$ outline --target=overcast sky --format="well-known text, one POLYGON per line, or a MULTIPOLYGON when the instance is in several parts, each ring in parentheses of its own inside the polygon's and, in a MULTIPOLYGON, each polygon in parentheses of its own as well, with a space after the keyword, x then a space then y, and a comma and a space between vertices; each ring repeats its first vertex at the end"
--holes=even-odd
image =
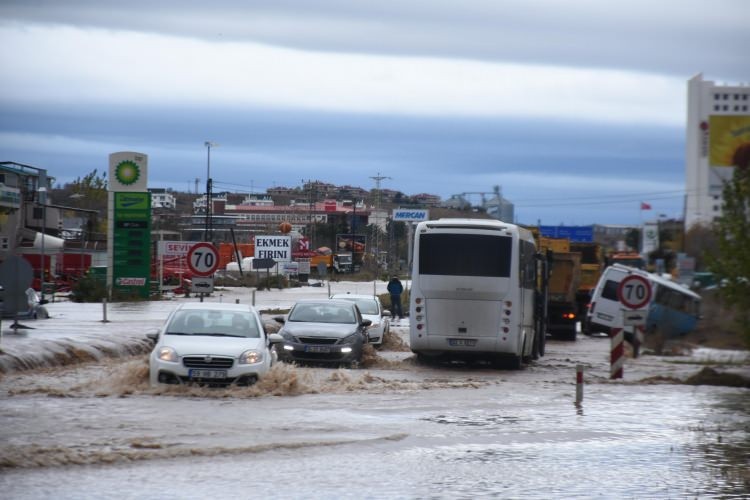
POLYGON ((412 194, 431 193, 446 198, 454 194, 491 192, 496 184, 515 205, 517 222, 552 224, 631 224, 660 216, 681 217, 685 191, 684 159, 687 79, 700 72, 717 83, 750 83, 750 2, 743 0, 668 0, 656 1, 404 0, 142 1, 1 1, 0 6, 0 159, 43 167, 62 184, 95 170, 106 171, 108 154, 117 151, 138 151, 149 155, 149 187, 169 187, 184 191, 205 190, 208 139, 219 145, 211 150, 211 173, 216 189, 259 193, 272 186, 296 186, 309 179, 373 189, 375 176, 385 176, 382 187, 412 194), (640 201, 650 202, 654 210, 640 212, 640 201))

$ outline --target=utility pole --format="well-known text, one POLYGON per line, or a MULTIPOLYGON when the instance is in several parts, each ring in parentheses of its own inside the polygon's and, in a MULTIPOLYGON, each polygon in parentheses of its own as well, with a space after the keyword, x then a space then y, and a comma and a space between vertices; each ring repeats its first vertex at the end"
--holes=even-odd
POLYGON ((376 264, 379 269, 380 261, 380 240, 379 217, 379 212, 381 200, 381 182, 386 179, 393 179, 390 177, 381 175, 379 171, 376 176, 371 176, 370 178, 376 181, 376 213, 378 214, 373 225, 375 234, 375 242, 374 255, 376 264))
POLYGON ((211 148, 218 146, 218 145, 210 141, 205 141, 204 145, 207 147, 207 170, 206 193, 205 229, 204 237, 204 241, 208 242, 212 242, 212 222, 211 218, 212 200, 212 181, 210 173, 210 158, 211 148))

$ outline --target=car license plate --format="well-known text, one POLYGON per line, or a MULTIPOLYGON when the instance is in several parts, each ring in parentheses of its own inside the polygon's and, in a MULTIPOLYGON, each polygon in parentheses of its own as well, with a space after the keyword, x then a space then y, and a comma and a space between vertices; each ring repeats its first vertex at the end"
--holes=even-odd
POLYGON ((476 339, 448 339, 449 343, 450 346, 461 347, 463 346, 468 347, 474 347, 476 344, 476 339))
POLYGON ((189 377, 197 379, 219 379, 227 377, 227 371, 225 370, 194 369, 189 370, 189 377))
POLYGON ((306 347, 305 345, 305 352, 318 353, 330 353, 332 349, 328 346, 311 345, 307 345, 306 347))

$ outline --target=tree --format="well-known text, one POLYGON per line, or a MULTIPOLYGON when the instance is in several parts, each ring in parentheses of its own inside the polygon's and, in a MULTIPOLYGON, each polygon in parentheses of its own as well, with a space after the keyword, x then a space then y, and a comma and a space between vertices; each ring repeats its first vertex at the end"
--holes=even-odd
POLYGON ((742 333, 746 341, 750 346, 750 250, 750 188, 750 142, 739 146, 734 155, 735 170, 732 180, 726 183, 723 190, 723 210, 714 227, 717 237, 718 251, 709 257, 709 269, 714 272, 722 285, 721 292, 727 303, 735 308, 742 333))

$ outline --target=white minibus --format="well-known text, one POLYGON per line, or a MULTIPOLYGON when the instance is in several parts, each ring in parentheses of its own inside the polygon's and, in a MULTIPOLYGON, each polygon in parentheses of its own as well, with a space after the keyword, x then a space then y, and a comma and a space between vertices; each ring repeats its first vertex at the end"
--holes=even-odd
POLYGON ((545 328, 543 295, 538 288, 537 270, 541 257, 537 252, 533 235, 529 230, 510 223, 487 219, 441 219, 419 223, 416 228, 413 248, 412 283, 410 294, 410 348, 421 359, 439 358, 462 359, 481 358, 514 368, 521 368, 523 363, 544 354, 545 328))

